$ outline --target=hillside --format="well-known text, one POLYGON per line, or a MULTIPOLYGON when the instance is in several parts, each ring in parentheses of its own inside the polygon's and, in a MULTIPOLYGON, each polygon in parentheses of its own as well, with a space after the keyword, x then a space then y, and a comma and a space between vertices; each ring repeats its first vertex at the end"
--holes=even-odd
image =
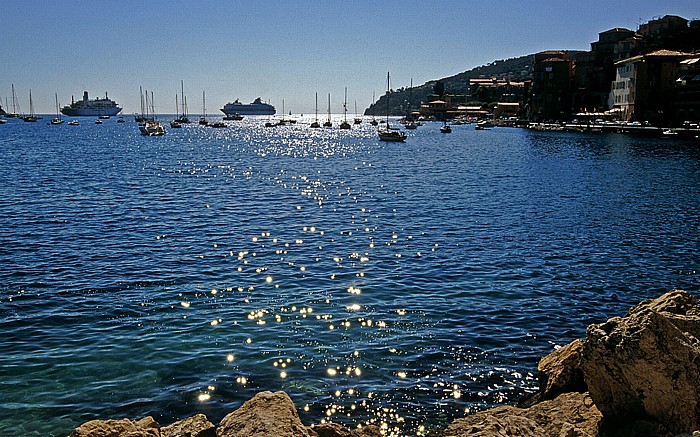
MULTIPOLYGON (((445 86, 446 93, 455 94, 464 94, 468 91, 469 79, 483 77, 507 78, 513 81, 524 81, 532 78, 533 66, 533 55, 527 55, 521 57, 495 61, 449 77, 428 82, 422 85, 411 88, 407 87, 391 91, 389 102, 389 111, 391 115, 405 115, 409 108, 415 111, 419 108, 421 101, 427 101, 428 95, 432 94, 436 82, 441 81, 445 86)), ((377 102, 366 109, 365 115, 385 115, 387 106, 386 95, 382 95, 377 102)))

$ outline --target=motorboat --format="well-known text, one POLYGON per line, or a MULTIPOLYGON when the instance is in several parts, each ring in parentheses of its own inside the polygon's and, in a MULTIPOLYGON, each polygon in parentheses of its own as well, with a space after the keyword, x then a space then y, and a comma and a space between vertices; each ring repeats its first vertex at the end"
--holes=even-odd
POLYGON ((162 136, 165 134, 165 130, 159 121, 148 121, 143 124, 139 126, 140 131, 142 135, 147 136, 162 136))
POLYGON ((223 120, 226 120, 239 121, 244 119, 244 116, 238 113, 236 113, 232 115, 227 115, 223 117, 223 120))

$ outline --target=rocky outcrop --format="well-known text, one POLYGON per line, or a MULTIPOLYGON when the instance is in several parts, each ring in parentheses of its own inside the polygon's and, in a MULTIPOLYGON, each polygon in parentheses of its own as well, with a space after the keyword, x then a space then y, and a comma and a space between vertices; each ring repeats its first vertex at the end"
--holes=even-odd
POLYGON ((538 378, 540 387, 538 392, 531 395, 526 396, 518 402, 518 406, 527 408, 541 401, 554 399, 562 393, 576 392, 583 393, 587 391, 581 367, 581 359, 583 346, 583 342, 577 339, 565 346, 553 352, 541 359, 538 365, 538 378))
POLYGON ((132 421, 128 419, 116 420, 95 420, 84 423, 73 431, 69 437, 160 437, 160 432, 159 425, 152 417, 148 416, 138 421, 132 421))
POLYGON ((216 428, 214 424, 209 421, 205 415, 201 413, 177 422, 171 425, 161 428, 160 433, 160 437, 216 437, 216 428))
POLYGON ((612 318, 605 323, 589 326, 583 349, 582 364, 584 377, 592 398, 605 417, 606 426, 614 430, 639 420, 656 422, 672 433, 690 432, 698 429, 700 422, 700 316, 696 298, 682 291, 674 290, 658 298, 645 301, 634 307, 625 318, 612 318))
MULTIPOLYGON (((429 435, 441 437, 484 436, 573 437, 662 436, 699 435, 700 415, 700 311, 696 298, 682 291, 674 290, 658 298, 645 301, 636 306, 624 317, 612 318, 605 323, 589 326, 586 341, 577 340, 543 357, 538 366, 540 389, 517 406, 503 406, 455 420, 447 429, 430 430, 429 435)), ((70 437, 247 437, 253 436, 300 437, 380 437, 380 429, 373 425, 351 430, 339 424, 325 423, 307 427, 303 425, 289 396, 283 392, 261 392, 225 417, 216 428, 201 414, 162 428, 150 416, 135 422, 126 419, 88 422, 73 431, 70 437)))
POLYGON ((505 406, 477 413, 467 417, 455 420, 441 435, 445 437, 480 436, 527 436, 540 437, 556 436, 579 437, 593 437, 598 435, 598 427, 602 416, 587 393, 563 393, 555 399, 538 403, 527 409, 505 406))
POLYGON ((265 437, 269 436, 288 437, 315 437, 315 433, 307 429, 302 423, 292 401, 286 393, 281 391, 275 393, 267 391, 259 393, 251 399, 247 401, 237 410, 224 417, 217 428, 217 437, 265 437))

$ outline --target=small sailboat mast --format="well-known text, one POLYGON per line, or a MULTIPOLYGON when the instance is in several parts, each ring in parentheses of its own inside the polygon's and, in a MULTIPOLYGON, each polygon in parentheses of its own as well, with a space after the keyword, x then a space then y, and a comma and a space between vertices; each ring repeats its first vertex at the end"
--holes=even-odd
POLYGON ((320 125, 318 121, 318 94, 316 91, 315 96, 315 121, 309 126, 312 128, 318 128, 321 126, 320 125))
POLYGON ((332 94, 328 93, 328 105, 327 116, 327 120, 328 121, 324 122, 324 127, 332 127, 331 116, 331 95, 332 94))

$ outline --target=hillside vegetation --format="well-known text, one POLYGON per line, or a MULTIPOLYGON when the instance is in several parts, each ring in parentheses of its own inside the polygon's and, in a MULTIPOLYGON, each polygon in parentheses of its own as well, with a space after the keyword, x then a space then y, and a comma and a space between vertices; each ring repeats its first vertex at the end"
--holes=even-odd
MULTIPOLYGON (((438 81, 443 83, 446 92, 452 94, 467 94, 469 86, 469 79, 474 78, 487 78, 494 77, 518 82, 532 79, 533 67, 533 54, 504 60, 498 60, 449 77, 428 82, 422 85, 391 90, 389 98, 389 115, 404 115, 410 110, 417 110, 420 106, 421 101, 427 102, 429 94, 433 94, 435 85, 438 81)), ((387 95, 382 95, 377 102, 366 109, 365 115, 385 115, 387 110, 387 95)))

